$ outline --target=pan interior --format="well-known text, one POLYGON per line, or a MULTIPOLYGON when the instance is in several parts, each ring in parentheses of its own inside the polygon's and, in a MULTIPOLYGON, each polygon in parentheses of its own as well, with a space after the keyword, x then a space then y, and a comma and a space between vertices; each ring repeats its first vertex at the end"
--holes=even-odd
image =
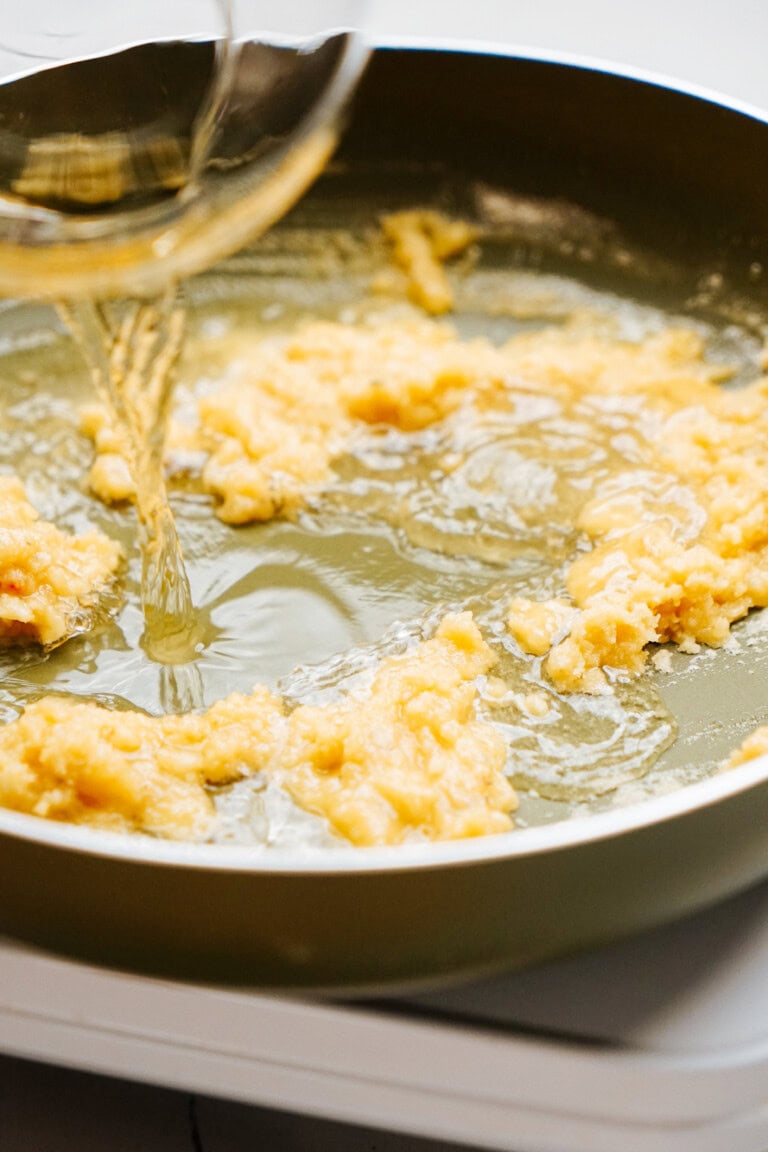
MULTIPOLYGON (((209 644, 197 663, 175 671, 150 663, 138 644, 142 627, 131 510, 106 507, 86 494, 82 466, 91 449, 79 430, 77 406, 91 398, 86 374, 73 345, 44 306, 8 305, 0 316, 3 437, 0 465, 19 474, 42 514, 73 531, 94 523, 125 544, 130 558, 120 601, 109 606, 93 630, 49 653, 9 651, 2 656, 0 715, 6 721, 39 695, 56 691, 154 712, 206 704, 264 681, 296 701, 327 699, 382 658, 424 634, 449 607, 470 606, 501 657, 499 671, 519 694, 544 689, 558 718, 543 741, 520 718, 520 709, 496 712, 512 746, 512 773, 522 800, 516 823, 529 827, 630 803, 705 778, 746 733, 768 718, 763 676, 768 670, 768 622, 757 612, 738 625, 726 649, 689 656, 674 652, 664 674, 651 669, 639 679, 618 684, 615 698, 556 695, 535 661, 521 659, 503 639, 503 612, 509 596, 555 590, 574 541, 565 538, 555 558, 550 544, 514 533, 480 534, 485 546, 448 552, 428 531, 409 535, 385 516, 379 492, 382 475, 398 455, 377 462, 372 452, 340 463, 329 493, 292 521, 233 529, 213 518, 210 503, 193 484, 175 486, 173 500, 196 601, 204 610, 209 644)), ((309 317, 348 321, 413 315, 409 304, 370 292, 371 280, 389 260, 377 227, 380 213, 417 204, 484 221, 486 232, 478 252, 455 271, 456 310, 450 319, 462 336, 484 335, 497 344, 518 333, 565 323, 577 313, 591 313, 612 331, 637 339, 675 321, 704 335, 710 359, 736 365, 735 387, 757 376, 763 349, 763 319, 717 281, 681 273, 660 254, 635 246, 622 232, 565 202, 518 197, 486 181, 473 181, 440 164, 351 164, 340 162, 284 224, 248 251, 188 285, 189 343, 179 391, 182 405, 221 376, 231 334, 287 331, 309 317), (651 287, 657 278, 664 286, 660 306, 651 287)), ((219 793, 223 842, 247 842, 267 836, 277 846, 333 847, 333 840, 315 818, 299 813, 284 795, 259 783, 219 793)))

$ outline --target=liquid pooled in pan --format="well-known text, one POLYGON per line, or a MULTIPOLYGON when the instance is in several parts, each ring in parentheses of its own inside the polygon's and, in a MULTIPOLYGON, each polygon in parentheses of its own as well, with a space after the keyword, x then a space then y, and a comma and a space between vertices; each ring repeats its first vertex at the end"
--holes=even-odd
MULTIPOLYGON (((498 344, 464 335, 381 298, 338 320, 282 317, 269 333, 217 317, 191 341, 166 461, 207 644, 194 663, 206 712, 183 717, 122 714, 128 702, 156 713, 168 684, 138 649, 135 572, 126 573, 124 609, 47 657, 8 653, 7 717, 48 688, 94 698, 108 709, 56 696, 36 703, 0 733, 0 795, 8 806, 58 818, 173 836, 279 840, 304 826, 309 840, 332 835, 363 844, 481 834, 510 828, 516 801, 506 775, 529 795, 568 804, 610 792, 647 773, 674 733, 650 680, 636 677, 650 641, 722 644, 731 622, 765 601, 762 491, 754 483, 767 398, 762 381, 732 393, 720 386, 731 370, 710 360, 702 333, 650 323, 639 340, 625 340, 615 318, 577 309, 567 320, 498 344), (281 641, 257 636, 271 598, 284 630, 281 641), (351 651, 285 679, 294 662, 351 651), (421 625, 389 628, 441 601, 421 625), (274 686, 247 693, 253 681, 272 675, 274 686), (303 826, 294 803, 321 819, 303 826)), ((85 517, 125 540, 132 492, 122 463, 123 447, 103 411, 84 412, 55 391, 44 418, 60 447, 47 490, 30 460, 20 470, 61 528, 80 528, 85 517), (115 505, 108 508, 78 491, 83 453, 78 418, 97 445, 90 490, 115 505)), ((9 466, 21 459, 33 419, 22 401, 8 406, 9 466)), ((432 244, 440 221, 431 215, 422 232, 432 244)), ((17 354, 17 385, 34 358, 17 354)))

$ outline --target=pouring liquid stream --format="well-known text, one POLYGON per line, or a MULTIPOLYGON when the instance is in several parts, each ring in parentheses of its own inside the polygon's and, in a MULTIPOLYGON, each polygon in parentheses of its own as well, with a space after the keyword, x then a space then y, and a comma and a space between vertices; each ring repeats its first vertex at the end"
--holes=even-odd
MULTIPOLYGON (((149 299, 127 298, 114 301, 88 297, 68 299, 57 307, 89 367, 95 388, 106 408, 134 482, 141 564, 141 597, 145 624, 141 644, 149 657, 164 666, 162 697, 168 711, 184 711, 202 704, 202 679, 191 664, 202 646, 203 625, 195 609, 178 533, 168 496, 164 474, 164 453, 178 361, 184 334, 184 312, 177 285, 172 283, 149 299)), ((218 119, 231 91, 238 51, 233 35, 230 4, 225 0, 219 4, 227 34, 215 45, 216 73, 207 101, 200 110, 192 135, 186 182, 190 192, 203 172, 215 135, 218 119)))
POLYGON ((184 315, 175 288, 147 301, 100 302, 86 299, 59 305, 61 313, 88 362, 96 389, 118 436, 135 485, 138 533, 142 567, 141 587, 145 624, 142 645, 151 658, 165 665, 183 664, 195 658, 202 638, 202 626, 195 611, 179 538, 168 498, 163 469, 164 449, 177 363, 183 335, 184 315))

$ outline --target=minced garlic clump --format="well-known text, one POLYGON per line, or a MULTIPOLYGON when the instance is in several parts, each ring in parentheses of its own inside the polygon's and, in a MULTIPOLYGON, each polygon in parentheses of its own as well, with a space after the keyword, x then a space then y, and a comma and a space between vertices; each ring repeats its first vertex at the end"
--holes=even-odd
POLYGON ((216 703, 205 713, 154 717, 134 711, 118 711, 64 697, 46 697, 27 706, 20 718, 0 728, 0 803, 6 807, 40 816, 119 831, 141 830, 177 839, 205 839, 213 825, 213 808, 205 784, 223 784, 262 767, 275 743, 282 716, 280 702, 265 689, 256 689, 250 697, 235 695, 216 703))
POLYGON ((17 478, 0 476, 0 643, 31 641, 47 646, 59 643, 75 631, 82 631, 84 622, 113 578, 120 563, 121 551, 118 544, 96 530, 77 535, 69 535, 41 518, 27 499, 23 485, 17 478))
POLYGON ((513 600, 509 616, 509 630, 525 651, 546 657, 545 670, 560 691, 610 691, 603 668, 640 672, 647 658, 647 644, 673 642, 689 652, 701 644, 720 646, 728 636, 730 625, 754 607, 768 605, 768 381, 729 392, 718 385, 719 372, 703 361, 702 341, 690 332, 670 331, 636 345, 611 345, 601 341, 563 342, 553 358, 546 344, 529 341, 540 380, 619 403, 628 413, 637 401, 637 433, 615 460, 603 462, 576 523, 592 546, 572 563, 565 578, 569 600, 513 600))
POLYGON ((217 499, 217 515, 226 522, 239 524, 293 513, 330 478, 332 460, 348 447, 357 425, 383 424, 411 431, 441 419, 459 403, 462 391, 475 377, 468 363, 456 364, 457 343, 449 333, 422 322, 366 328, 328 323, 313 323, 284 341, 266 342, 260 347, 250 347, 234 371, 232 383, 200 400, 198 447, 209 454, 202 473, 203 487, 217 499))
POLYGON ((475 718, 476 678, 492 667, 495 658, 469 613, 446 616, 434 637, 407 654, 385 660, 377 671, 369 692, 328 707, 300 707, 291 714, 287 741, 278 755, 286 788, 302 807, 325 816, 337 832, 359 846, 400 842, 411 832, 436 841, 507 831, 513 826, 509 814, 516 806, 515 795, 503 771, 506 758, 505 740, 492 724, 475 718))
POLYGON ((462 219, 452 219, 437 211, 425 209, 413 209, 385 215, 381 221, 384 234, 391 244, 395 262, 405 274, 408 294, 412 300, 430 314, 439 315, 451 311, 454 301, 453 293, 444 266, 446 260, 466 250, 477 237, 477 229, 462 219))
POLYGON ((446 616, 433 637, 406 654, 383 661, 369 687, 326 707, 300 706, 286 716, 281 701, 264 687, 217 702, 206 713, 156 717, 51 696, 28 706, 20 718, 0 729, 0 804, 42 816, 122 831, 141 830, 176 839, 205 839, 213 830, 216 814, 206 786, 223 784, 256 772, 274 773, 299 806, 324 817, 338 834, 356 845, 396 844, 412 836, 435 840, 487 834, 511 829, 516 797, 504 774, 506 746, 497 728, 475 717, 476 680, 495 660, 469 613, 446 616))

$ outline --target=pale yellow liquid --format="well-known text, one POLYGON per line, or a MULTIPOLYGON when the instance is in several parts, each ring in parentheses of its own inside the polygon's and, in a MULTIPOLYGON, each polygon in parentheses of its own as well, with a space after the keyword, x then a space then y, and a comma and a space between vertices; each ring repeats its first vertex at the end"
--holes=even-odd
POLYGON ((194 658, 201 637, 178 534, 168 499, 163 468, 166 434, 185 319, 174 289, 170 290, 152 301, 125 301, 115 304, 84 300, 62 305, 60 310, 90 367, 93 380, 118 435, 135 485, 139 548, 142 560, 141 595, 145 624, 142 646, 151 658, 167 665, 182 664, 194 658))
MULTIPOLYGON (((80 296, 58 306, 60 312, 90 368, 93 381, 118 436, 135 488, 138 545, 141 553, 141 598, 145 624, 141 643, 149 658, 169 666, 187 663, 195 657, 201 636, 178 532, 168 498, 164 472, 164 455, 178 361, 182 346, 185 318, 176 284, 169 282, 165 290, 147 299, 104 300, 80 296)), ((232 78, 232 56, 227 39, 208 107, 199 122, 192 144, 188 180, 194 183, 202 174, 213 135, 217 111, 226 98, 232 78)), ((200 704, 199 692, 193 699, 174 703, 200 704)), ((218 252, 211 250, 210 263, 214 262, 218 252)))

